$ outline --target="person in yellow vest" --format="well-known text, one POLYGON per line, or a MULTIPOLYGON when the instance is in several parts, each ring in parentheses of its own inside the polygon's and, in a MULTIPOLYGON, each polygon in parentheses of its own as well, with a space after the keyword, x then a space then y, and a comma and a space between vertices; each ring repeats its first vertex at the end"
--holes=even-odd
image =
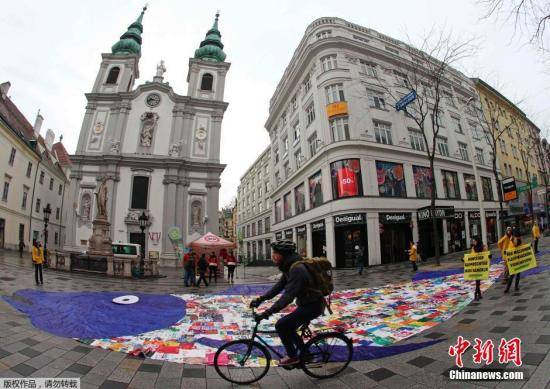
POLYGON ((537 254, 538 252, 538 245, 539 239, 541 235, 539 226, 538 225, 537 221, 535 221, 532 228, 533 244, 534 249, 534 253, 537 254))
MULTIPOLYGON (((488 247, 484 245, 482 241, 479 237, 474 237, 472 240, 472 245, 471 252, 472 254, 481 252, 488 251, 488 247)), ((480 287, 480 280, 476 280, 476 286, 474 296, 474 301, 478 301, 483 298, 482 297, 480 287)))
MULTIPOLYGON (((509 276, 508 278, 506 290, 505 288, 504 293, 508 293, 512 283, 515 277, 515 291, 519 291, 520 273, 517 273, 517 274, 509 276)), ((512 247, 517 247, 521 245, 522 243, 521 236, 520 238, 519 233, 516 233, 513 238, 513 242, 514 246, 512 247)))
POLYGON ((408 251, 409 256, 409 260, 411 261, 413 269, 413 271, 417 271, 418 270, 417 263, 418 258, 417 247, 412 240, 411 242, 410 240, 410 247, 408 251))
POLYGON ((43 272, 42 274, 44 259, 44 254, 43 249, 39 243, 35 240, 33 241, 32 256, 32 260, 34 264, 35 270, 35 280, 37 286, 43 284, 43 272))
POLYGON ((507 266, 506 262, 504 258, 504 251, 510 248, 514 248, 515 246, 512 234, 512 228, 507 226, 506 231, 504 236, 500 238, 497 244, 500 251, 501 251, 501 255, 504 267, 504 271, 501 279, 503 284, 506 284, 509 275, 507 266))

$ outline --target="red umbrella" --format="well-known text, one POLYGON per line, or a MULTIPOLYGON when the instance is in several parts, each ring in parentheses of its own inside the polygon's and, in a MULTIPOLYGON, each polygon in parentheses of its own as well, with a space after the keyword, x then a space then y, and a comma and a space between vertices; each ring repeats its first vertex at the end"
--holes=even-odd
POLYGON ((198 250, 200 249, 213 250, 218 250, 224 248, 235 248, 235 243, 231 242, 219 237, 212 233, 208 232, 203 236, 190 243, 188 246, 198 250))

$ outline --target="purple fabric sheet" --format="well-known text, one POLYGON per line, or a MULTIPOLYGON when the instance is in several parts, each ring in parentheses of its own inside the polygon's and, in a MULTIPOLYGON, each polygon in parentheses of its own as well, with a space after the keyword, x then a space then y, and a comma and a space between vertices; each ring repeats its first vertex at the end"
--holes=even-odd
POLYGON ((241 295, 246 296, 259 295, 263 294, 272 288, 273 284, 258 284, 254 285, 234 285, 224 290, 219 292, 213 293, 215 295, 241 295))
POLYGON ((169 295, 162 295, 127 292, 48 292, 26 289, 15 292, 12 296, 2 296, 6 301, 20 311, 28 315, 33 325, 41 330, 64 337, 91 339, 109 338, 127 335, 135 335, 146 332, 169 327, 185 316, 185 303, 182 299, 169 295), (138 303, 127 305, 114 304, 111 299, 128 294, 139 296, 138 303))

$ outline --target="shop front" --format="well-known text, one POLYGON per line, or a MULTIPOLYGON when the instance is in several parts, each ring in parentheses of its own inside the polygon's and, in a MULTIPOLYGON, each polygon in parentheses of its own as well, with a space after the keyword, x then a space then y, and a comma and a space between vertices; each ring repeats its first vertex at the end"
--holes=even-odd
POLYGON ((311 223, 312 235, 312 257, 326 257, 326 229, 324 220, 321 220, 311 223))
POLYGON ((485 211, 486 222, 487 236, 488 244, 492 244, 497 242, 498 238, 497 211, 485 211))
POLYGON ((408 255, 409 243, 412 239, 411 213, 379 213, 380 232, 381 254, 381 263, 385 264, 406 261, 408 260, 408 255))
POLYGON ((287 240, 293 240, 293 230, 291 229, 286 229, 288 230, 284 230, 284 239, 287 240))
MULTIPOLYGON (((428 207, 424 207, 417 210, 417 215, 419 234, 419 240, 420 242, 418 250, 422 258, 429 258, 435 256, 435 245, 434 232, 431 211, 429 205, 428 207)), ((454 218, 454 207, 451 206, 447 207, 436 207, 434 216, 436 220, 436 223, 439 234, 439 250, 440 254, 443 254, 443 241, 445 238, 443 235, 443 223, 445 219, 454 218)))
POLYGON ((466 250, 466 228, 465 223, 464 212, 454 212, 454 217, 446 218, 447 228, 447 237, 448 248, 449 252, 457 252, 466 250))
MULTIPOLYGON (((364 213, 355 213, 353 214, 338 215, 334 217, 335 233, 336 261, 336 267, 343 268, 347 268, 356 267, 362 259, 361 256, 362 249, 368 257, 366 218, 364 213)), ((368 259, 364 264, 368 266, 368 259)))
POLYGON ((305 225, 297 227, 296 228, 296 237, 297 253, 303 257, 307 257, 307 230, 305 225))

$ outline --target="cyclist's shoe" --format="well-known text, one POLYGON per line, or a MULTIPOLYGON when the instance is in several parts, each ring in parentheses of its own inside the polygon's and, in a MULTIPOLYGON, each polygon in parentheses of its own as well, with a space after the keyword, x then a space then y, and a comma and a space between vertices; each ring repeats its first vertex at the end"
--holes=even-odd
POLYGON ((295 358, 289 357, 285 357, 280 360, 279 361, 279 366, 283 367, 287 367, 294 366, 300 363, 300 358, 294 357, 295 358))

